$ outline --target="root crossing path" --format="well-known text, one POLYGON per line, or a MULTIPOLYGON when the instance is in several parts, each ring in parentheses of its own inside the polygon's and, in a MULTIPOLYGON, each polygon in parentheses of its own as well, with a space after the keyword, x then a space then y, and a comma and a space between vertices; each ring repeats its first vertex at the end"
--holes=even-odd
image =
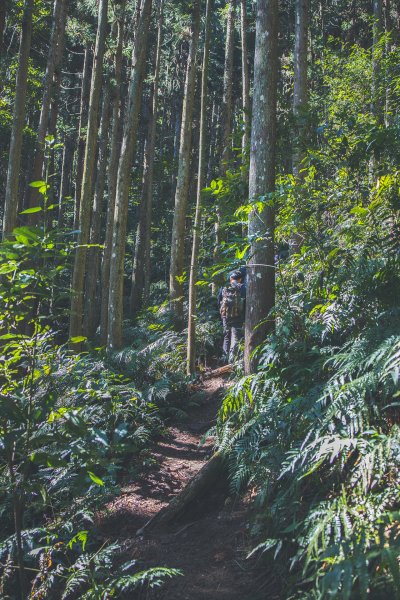
POLYGON ((246 501, 230 497, 224 477, 201 498, 197 500, 177 519, 168 525, 159 525, 137 532, 187 486, 203 466, 212 453, 212 440, 208 440, 205 445, 198 445, 204 434, 213 425, 226 383, 222 377, 208 379, 192 393, 197 405, 189 411, 188 419, 182 425, 169 428, 166 436, 155 446, 152 456, 155 464, 140 481, 124 487, 120 496, 108 506, 107 515, 102 518, 101 530, 104 535, 122 542, 128 558, 137 559, 138 570, 159 566, 163 566, 180 569, 184 575, 170 580, 159 590, 144 590, 132 597, 149 600, 256 600, 265 597, 260 589, 261 581, 255 575, 251 564, 246 558, 250 545, 246 519, 247 508, 246 501))

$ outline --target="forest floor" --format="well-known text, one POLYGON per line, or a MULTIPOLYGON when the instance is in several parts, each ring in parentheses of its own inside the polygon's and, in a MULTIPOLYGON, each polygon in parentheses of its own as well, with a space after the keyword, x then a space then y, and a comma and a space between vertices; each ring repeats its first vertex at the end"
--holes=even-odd
POLYGON ((223 481, 188 510, 179 520, 168 526, 159 526, 137 535, 138 531, 179 493, 200 469, 212 453, 213 439, 208 439, 203 445, 199 445, 205 433, 214 425, 223 392, 228 383, 221 377, 209 379, 194 387, 190 393, 193 404, 184 423, 169 427, 165 435, 157 443, 151 452, 155 464, 140 479, 123 487, 120 496, 111 502, 101 517, 99 525, 103 537, 123 544, 126 559, 137 559, 138 570, 162 566, 181 569, 183 576, 168 581, 160 590, 144 590, 134 598, 157 600, 254 600, 274 596, 267 593, 265 573, 255 569, 254 561, 245 559, 252 546, 248 529, 249 498, 231 498, 227 484, 223 481))

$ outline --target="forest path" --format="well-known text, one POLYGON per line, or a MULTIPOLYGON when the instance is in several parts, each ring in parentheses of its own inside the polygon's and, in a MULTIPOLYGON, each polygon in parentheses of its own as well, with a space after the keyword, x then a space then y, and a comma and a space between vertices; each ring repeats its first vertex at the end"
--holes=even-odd
POLYGON ((255 600, 265 597, 254 575, 253 566, 245 559, 251 545, 247 529, 247 504, 245 500, 229 498, 226 486, 224 482, 191 508, 189 512, 169 526, 158 526, 138 536, 136 532, 175 497, 201 468, 212 453, 213 444, 211 439, 199 447, 200 440, 215 422, 222 395, 228 384, 221 376, 204 381, 192 389, 190 399, 194 401, 194 406, 188 410, 188 418, 184 423, 169 427, 166 435, 156 445, 152 452, 155 464, 139 481, 123 487, 121 495, 108 505, 107 512, 101 519, 100 529, 103 536, 120 542, 125 549, 127 559, 137 559, 138 570, 158 566, 174 567, 183 571, 183 577, 175 577, 158 590, 144 590, 134 597, 143 600, 255 600))

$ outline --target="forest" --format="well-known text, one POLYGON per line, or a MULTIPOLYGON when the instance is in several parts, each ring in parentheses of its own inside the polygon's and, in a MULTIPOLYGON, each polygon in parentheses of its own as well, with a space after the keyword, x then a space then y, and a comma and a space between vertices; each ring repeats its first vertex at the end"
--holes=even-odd
POLYGON ((400 599, 400 7, 397 0, 0 0, 0 430, 0 597, 6 600, 108 600, 112 598, 147 600, 379 600, 400 599))

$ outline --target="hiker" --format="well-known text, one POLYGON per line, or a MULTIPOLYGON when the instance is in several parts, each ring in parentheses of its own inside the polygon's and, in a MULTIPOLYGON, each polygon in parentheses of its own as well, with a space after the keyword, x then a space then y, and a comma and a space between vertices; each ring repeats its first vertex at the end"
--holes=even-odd
POLYGON ((224 334, 223 347, 223 358, 224 362, 229 363, 233 361, 239 340, 243 338, 243 326, 245 315, 245 309, 246 287, 243 281, 243 276, 241 270, 234 270, 229 277, 229 285, 220 289, 218 297, 218 305, 222 321, 224 334))

